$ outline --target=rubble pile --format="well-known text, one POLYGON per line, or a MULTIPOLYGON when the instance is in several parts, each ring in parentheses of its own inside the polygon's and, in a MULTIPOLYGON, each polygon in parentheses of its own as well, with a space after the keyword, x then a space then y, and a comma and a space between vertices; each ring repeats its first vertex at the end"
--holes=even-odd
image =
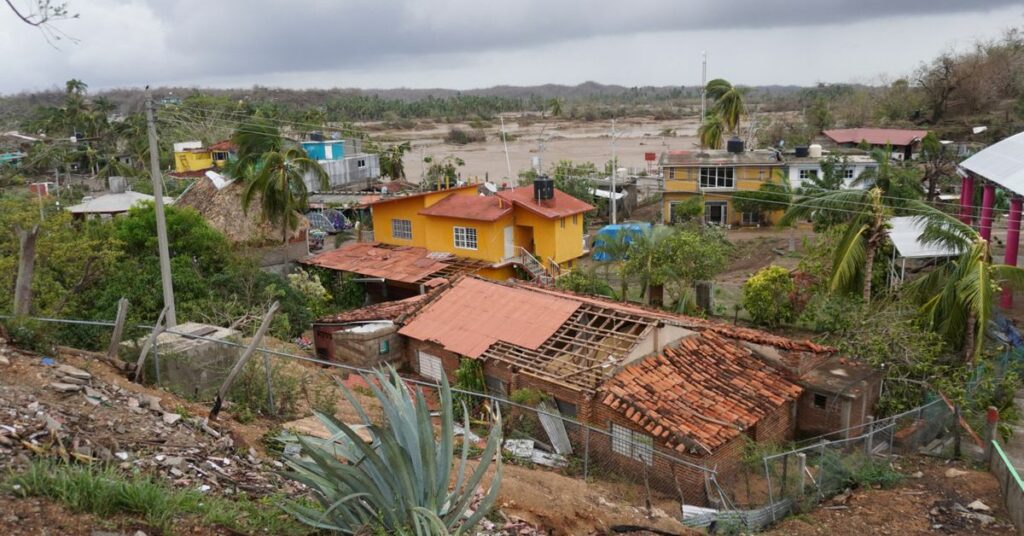
POLYGON ((32 457, 44 457, 84 463, 107 462, 125 469, 162 474, 176 486, 228 494, 244 491, 251 494, 262 495, 280 491, 299 491, 296 485, 277 476, 274 471, 284 467, 279 461, 262 459, 254 449, 236 445, 232 435, 207 424, 204 419, 183 414, 183 409, 170 409, 163 407, 161 398, 104 382, 86 370, 15 351, 5 344, 0 344, 0 419, 0 471, 27 465, 32 457))

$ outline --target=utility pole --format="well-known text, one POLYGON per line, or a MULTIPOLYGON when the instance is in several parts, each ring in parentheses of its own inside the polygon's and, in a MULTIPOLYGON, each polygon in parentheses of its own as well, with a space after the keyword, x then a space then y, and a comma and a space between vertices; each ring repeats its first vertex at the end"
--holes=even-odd
POLYGON ((155 200, 155 206, 159 257, 163 297, 164 305, 167 311, 165 321, 166 328, 170 329, 176 326, 176 314, 171 273, 168 242, 162 192, 162 178, 159 166, 159 156, 156 129, 154 119, 152 98, 147 85, 146 88, 146 113, 150 158, 150 168, 155 200))
POLYGON ((503 117, 499 113, 499 118, 501 122, 501 126, 502 138, 504 148, 505 156, 507 167, 507 177, 510 182, 512 180, 512 176, 509 155, 507 145, 507 136, 504 125, 503 117))
POLYGON ((612 122, 611 142, 612 164, 610 187, 610 194, 609 198, 611 210, 610 209, 611 224, 614 225, 617 223, 617 209, 616 186, 617 165, 616 150, 616 139, 615 120, 613 117, 612 122))
POLYGON ((706 78, 707 74, 707 58, 706 51, 702 51, 702 69, 700 93, 701 99, 701 110, 700 119, 702 126, 705 121, 706 115, 706 88, 707 82, 706 78))

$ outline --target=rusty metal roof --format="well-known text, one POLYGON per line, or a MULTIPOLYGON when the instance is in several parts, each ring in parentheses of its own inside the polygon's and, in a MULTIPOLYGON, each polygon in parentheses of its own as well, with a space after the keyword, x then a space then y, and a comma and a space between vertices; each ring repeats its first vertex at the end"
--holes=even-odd
POLYGON ((590 211, 596 208, 591 205, 555 188, 553 200, 538 201, 534 199, 534 189, 532 185, 499 191, 497 195, 509 201, 522 208, 548 219, 554 219, 590 211))
POLYGON ((349 322, 384 320, 394 321, 415 311, 425 301, 429 294, 420 294, 401 300, 384 302, 342 312, 317 319, 313 325, 336 324, 343 324, 349 322))
POLYGON ((623 368, 599 390, 602 403, 621 414, 654 437, 660 444, 680 452, 691 450, 707 454, 736 437, 784 404, 797 398, 803 389, 785 378, 782 373, 755 357, 749 349, 716 333, 708 331, 683 338, 674 346, 665 348, 660 355, 652 356, 623 368))
POLYGON ((350 272, 369 277, 378 277, 393 281, 414 284, 436 273, 449 268, 450 264, 440 258, 432 257, 426 248, 408 247, 389 247, 376 243, 354 243, 331 251, 325 252, 303 261, 303 263, 340 271, 350 272))
POLYGON ((496 221, 512 212, 512 203, 496 196, 484 196, 452 195, 420 211, 419 215, 434 216, 483 221, 496 221))
POLYGON ((529 349, 538 349, 576 310, 580 304, 572 300, 539 294, 525 289, 487 282, 477 278, 467 277, 460 280, 425 307, 400 330, 401 334, 420 340, 436 342, 449 351, 468 357, 479 357, 494 343, 501 341, 529 349))
POLYGON ((906 146, 922 139, 928 134, 928 130, 893 129, 879 128, 852 128, 848 129, 836 129, 826 130, 822 133, 836 143, 852 143, 857 144, 864 141, 872 145, 883 145, 906 146))

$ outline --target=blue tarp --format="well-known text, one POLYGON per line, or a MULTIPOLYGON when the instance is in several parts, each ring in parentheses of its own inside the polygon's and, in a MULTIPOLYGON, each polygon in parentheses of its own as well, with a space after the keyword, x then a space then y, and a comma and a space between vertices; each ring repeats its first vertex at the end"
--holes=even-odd
POLYGON ((606 240, 614 240, 621 232, 626 234, 624 239, 628 244, 631 240, 630 235, 648 232, 652 226, 650 223, 627 223, 623 224, 606 225, 597 232, 592 244, 592 248, 595 252, 591 257, 596 261, 603 262, 621 259, 612 259, 609 254, 599 251, 599 247, 604 244, 606 240))

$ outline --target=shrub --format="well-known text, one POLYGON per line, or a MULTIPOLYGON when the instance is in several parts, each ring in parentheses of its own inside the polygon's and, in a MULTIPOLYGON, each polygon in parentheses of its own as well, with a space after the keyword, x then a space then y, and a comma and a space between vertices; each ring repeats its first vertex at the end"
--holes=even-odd
POLYGON ((13 318, 3 323, 3 330, 12 344, 22 349, 40 353, 45 353, 50 352, 53 348, 53 342, 48 334, 48 330, 44 327, 42 322, 28 318, 13 318))
POLYGON ((776 326, 793 320, 794 312, 791 297, 796 289, 789 272, 781 267, 773 265, 764 268, 747 280, 743 286, 743 305, 755 323, 768 326, 776 326))
POLYGON ((461 145, 477 142, 481 142, 486 141, 486 135, 483 131, 478 129, 468 130, 456 127, 452 127, 443 140, 447 143, 461 145))
POLYGON ((303 388, 303 380, 287 372, 281 359, 270 359, 270 381, 273 392, 273 407, 270 406, 266 371, 264 361, 261 356, 255 355, 245 366, 232 386, 227 398, 237 405, 232 412, 240 422, 247 422, 258 416, 273 417, 286 420, 295 416, 299 398, 303 388))
POLYGON ((532 407, 536 406, 548 399, 549 396, 537 389, 531 388, 520 388, 522 389, 517 389, 511 393, 510 400, 517 404, 532 407))

